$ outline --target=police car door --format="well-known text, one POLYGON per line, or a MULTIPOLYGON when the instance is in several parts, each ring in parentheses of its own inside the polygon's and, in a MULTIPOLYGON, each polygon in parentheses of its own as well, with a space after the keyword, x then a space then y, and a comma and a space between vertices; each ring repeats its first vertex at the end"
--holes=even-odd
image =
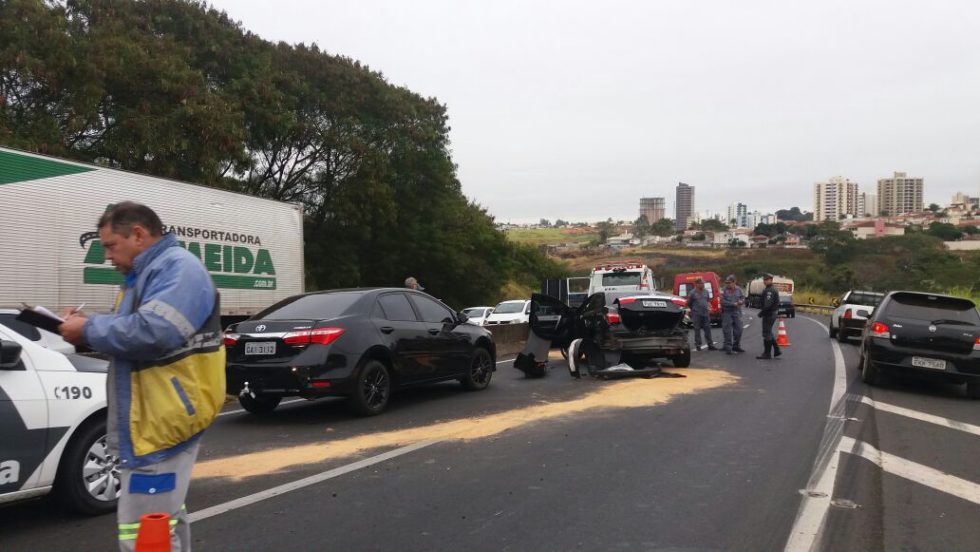
POLYGON ((0 496, 50 483, 41 482, 41 465, 48 450, 48 416, 46 400, 40 379, 24 349, 29 340, 0 325, 0 496))

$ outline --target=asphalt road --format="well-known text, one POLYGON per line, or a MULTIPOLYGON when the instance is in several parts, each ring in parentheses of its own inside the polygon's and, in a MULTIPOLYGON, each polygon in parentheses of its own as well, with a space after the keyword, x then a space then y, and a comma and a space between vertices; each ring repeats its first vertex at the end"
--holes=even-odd
MULTIPOLYGON (((856 347, 829 340, 820 318, 799 317, 785 321, 792 344, 780 360, 758 361, 753 357, 762 349, 757 320, 748 319, 743 344, 750 352, 735 357, 708 351, 695 353, 690 370, 667 369, 688 377, 609 381, 571 379, 559 357, 546 379, 528 380, 503 361, 488 391, 468 393, 449 383, 399 395, 385 415, 364 419, 350 416, 341 400, 286 403, 270 416, 256 417, 230 408, 206 435, 188 499, 196 550, 716 550, 971 550, 980 548, 980 411, 960 387, 897 381, 869 390, 858 380, 856 347)), ((0 509, 0 550, 108 550, 114 545, 114 517, 83 518, 64 513, 46 499, 0 509)))

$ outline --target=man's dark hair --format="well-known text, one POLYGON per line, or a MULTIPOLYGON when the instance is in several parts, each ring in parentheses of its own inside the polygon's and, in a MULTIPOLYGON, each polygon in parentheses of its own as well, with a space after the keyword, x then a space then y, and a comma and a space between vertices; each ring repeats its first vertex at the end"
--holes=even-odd
POLYGON ((163 225, 161 220, 155 212, 145 205, 130 201, 126 201, 109 206, 100 218, 97 225, 98 229, 109 226, 113 232, 128 238, 133 226, 138 224, 143 227, 154 237, 161 236, 163 232, 163 225))

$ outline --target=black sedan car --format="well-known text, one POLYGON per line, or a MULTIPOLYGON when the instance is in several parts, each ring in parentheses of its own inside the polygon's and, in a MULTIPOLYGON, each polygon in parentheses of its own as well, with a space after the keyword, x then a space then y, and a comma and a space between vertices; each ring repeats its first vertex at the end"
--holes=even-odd
POLYGON ((943 295, 915 292, 891 292, 886 296, 865 325, 861 347, 860 364, 863 380, 870 385, 878 384, 884 371, 967 384, 967 396, 980 399, 980 316, 974 303, 967 299, 943 295))
MULTIPOLYGON (((676 368, 689 366, 691 354, 687 331, 681 325, 686 313, 686 300, 676 296, 654 292, 620 291, 616 292, 599 292, 590 296, 575 310, 552 297, 539 294, 532 295, 530 322, 531 331, 539 338, 559 347, 568 347, 575 339, 581 339, 580 358, 570 358, 571 365, 584 362, 591 375, 609 375, 606 371, 624 363, 636 370, 644 370, 659 358, 669 359, 676 368)), ((529 341, 529 347, 515 362, 515 367, 528 373, 534 361, 546 357, 541 351, 532 351, 533 344, 529 341)))
POLYGON ((780 296, 780 301, 777 313, 780 316, 784 316, 790 318, 795 318, 795 306, 793 303, 791 296, 780 296))
POLYGON ((324 396, 346 396, 354 413, 374 416, 384 410, 393 391, 399 388, 449 380, 459 380, 467 390, 481 390, 489 385, 495 366, 495 346, 491 333, 485 329, 465 322, 466 317, 425 293, 402 288, 371 288, 338 290, 297 295, 286 299, 242 322, 230 326, 225 335, 227 354, 227 391, 238 396, 242 406, 251 413, 266 413, 275 409, 283 397, 297 396, 311 399, 324 396))

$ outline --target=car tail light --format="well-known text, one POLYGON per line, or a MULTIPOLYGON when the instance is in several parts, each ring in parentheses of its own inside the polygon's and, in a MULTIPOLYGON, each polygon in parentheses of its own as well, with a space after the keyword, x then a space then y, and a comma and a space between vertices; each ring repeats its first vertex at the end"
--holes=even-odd
POLYGON ((633 303, 637 301, 637 299, 633 297, 626 297, 628 298, 623 298, 619 299, 619 303, 620 305, 624 305, 633 303))
POLYGON ((285 334, 282 339, 287 345, 302 345, 315 344, 328 345, 337 339, 344 333, 344 329, 335 327, 328 327, 326 328, 318 328, 292 332, 285 334))
POLYGON ((618 325, 621 321, 621 317, 617 311, 607 311, 605 315, 605 319, 609 325, 618 325))
POLYGON ((888 339, 891 338, 889 328, 886 324, 879 322, 875 322, 871 327, 870 332, 870 336, 875 337, 888 339))
POLYGON ((973 349, 976 350, 980 350, 980 336, 978 336, 975 341, 975 343, 973 349))
POLYGON ((240 337, 240 335, 236 333, 232 332, 226 332, 224 335, 223 343, 225 347, 232 347, 236 345, 240 337))
POLYGON ((677 306, 682 308, 686 308, 687 307, 687 303, 685 300, 677 298, 673 298, 675 299, 672 299, 672 303, 677 306))
POLYGON ((311 380, 310 385, 312 388, 319 389, 331 387, 331 382, 327 380, 311 380))
POLYGON ((844 319, 852 319, 852 313, 851 309, 845 309, 843 316, 844 319))

